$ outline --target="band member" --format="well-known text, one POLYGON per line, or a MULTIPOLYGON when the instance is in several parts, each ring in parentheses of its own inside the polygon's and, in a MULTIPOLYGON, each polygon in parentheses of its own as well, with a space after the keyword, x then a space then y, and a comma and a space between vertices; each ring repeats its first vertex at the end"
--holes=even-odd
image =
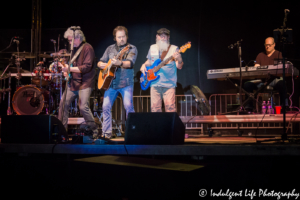
MULTIPOLYGON (((95 123, 94 118, 91 111, 89 107, 89 101, 92 90, 94 83, 95 70, 93 65, 93 61, 95 56, 93 48, 90 44, 86 43, 85 36, 81 30, 75 30, 75 38, 74 33, 69 27, 63 36, 68 39, 70 44, 74 36, 74 48, 71 57, 73 58, 76 56, 75 60, 70 67, 70 80, 67 89, 66 88, 67 93, 65 102, 60 101, 59 112, 59 119, 61 119, 62 109, 64 103, 63 121, 62 122, 67 130, 67 125, 69 113, 69 109, 70 105, 74 99, 78 97, 79 106, 80 112, 83 116, 86 123, 85 129, 94 131, 94 136, 98 134, 97 126, 95 123)), ((68 70, 68 65, 59 63, 59 65, 62 69, 64 76, 68 76, 67 72, 68 70)))
POLYGON ((167 112, 176 112, 175 99, 175 89, 177 81, 177 69, 182 69, 184 63, 183 62, 181 55, 178 51, 178 47, 174 45, 170 45, 170 32, 167 28, 162 28, 157 31, 156 40, 156 44, 151 45, 147 57, 147 61, 141 66, 140 71, 145 75, 146 70, 147 72, 146 66, 151 66, 156 60, 160 58, 162 60, 169 57, 173 55, 174 59, 168 63, 158 71, 158 75, 161 77, 157 80, 152 82, 150 86, 151 87, 150 91, 151 99, 151 112, 162 112, 162 99, 164 100, 165 110, 167 112))
POLYGON ((103 110, 102 136, 106 138, 112 138, 112 122, 111 109, 114 102, 119 92, 122 96, 124 106, 126 110, 126 116, 131 112, 135 112, 133 105, 133 95, 134 75, 134 71, 133 67, 135 63, 138 53, 137 49, 134 45, 127 43, 128 36, 128 32, 126 27, 122 26, 117 26, 113 31, 113 36, 116 44, 109 45, 97 65, 100 69, 104 69, 110 59, 113 65, 119 66, 115 74, 115 78, 112 82, 109 89, 105 91, 104 96, 104 100, 102 108, 103 110), (122 60, 119 60, 115 58, 119 51, 127 45, 131 45, 128 54, 125 54, 122 60))
MULTIPOLYGON (((265 51, 258 54, 256 58, 256 60, 255 67, 262 66, 270 65, 274 65, 274 60, 276 64, 277 61, 278 63, 278 59, 282 59, 282 53, 277 50, 275 50, 275 45, 276 45, 273 37, 269 37, 265 39, 265 51)), ((276 78, 268 85, 279 91, 281 104, 284 105, 285 101, 284 86, 283 82, 282 77, 280 79, 276 78)), ((248 92, 253 93, 254 90, 256 90, 264 84, 262 83, 256 84, 250 81, 249 81, 244 84, 244 89, 248 92)), ((249 104, 244 107, 249 111, 253 111, 253 107, 252 103, 254 102, 250 102, 249 104)))
MULTIPOLYGON (((61 73, 61 71, 62 71, 60 66, 58 66, 59 61, 60 63, 64 62, 62 63, 67 63, 69 59, 69 54, 67 54, 67 50, 66 49, 62 49, 57 53, 55 54, 57 55, 54 55, 55 58, 51 64, 50 63, 49 69, 50 73, 61 73)), ((50 74, 49 79, 49 80, 53 80, 52 76, 50 74)))

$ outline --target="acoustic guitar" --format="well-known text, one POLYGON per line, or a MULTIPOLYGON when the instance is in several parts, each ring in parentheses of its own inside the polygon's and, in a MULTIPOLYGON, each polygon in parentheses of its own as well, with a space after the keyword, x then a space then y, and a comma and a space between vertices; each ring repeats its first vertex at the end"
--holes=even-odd
MULTIPOLYGON (((107 90, 110 86, 112 81, 115 77, 115 73, 118 67, 119 66, 116 66, 111 63, 111 59, 110 59, 104 69, 100 69, 98 80, 98 89, 102 89, 107 90)), ((127 45, 127 46, 120 50, 118 54, 114 57, 117 59, 121 61, 124 55, 124 54, 128 52, 130 48, 130 45, 127 45)))

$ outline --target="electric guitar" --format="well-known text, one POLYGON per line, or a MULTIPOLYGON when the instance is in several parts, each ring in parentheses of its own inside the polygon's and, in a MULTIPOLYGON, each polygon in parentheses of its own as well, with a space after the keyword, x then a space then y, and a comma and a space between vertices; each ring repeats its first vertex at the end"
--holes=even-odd
MULTIPOLYGON (((65 78, 65 81, 68 81, 68 84, 70 84, 72 77, 71 71, 65 78)), ((66 66, 64 60, 61 60, 60 62, 65 68, 66 66)), ((73 67, 73 65, 72 63, 69 67, 71 67, 69 68, 73 67)), ((63 75, 63 72, 62 73, 63 75)))
MULTIPOLYGON (((151 65, 153 66, 146 67, 147 71, 146 73, 145 71, 145 77, 143 73, 141 73, 140 80, 140 85, 142 90, 147 90, 149 87, 152 81, 154 81, 160 78, 159 74, 158 76, 158 70, 159 72, 160 68, 167 64, 170 60, 174 59, 173 56, 170 56, 170 57, 166 59, 163 61, 161 61, 161 59, 154 60, 156 61, 151 65)), ((178 52, 180 53, 184 53, 187 49, 191 47, 191 42, 188 42, 180 48, 178 52)))
MULTIPOLYGON (((112 81, 115 77, 115 73, 116 71, 118 66, 116 66, 111 63, 111 59, 110 59, 104 69, 100 69, 98 80, 98 89, 102 89, 106 90, 109 88, 112 81)), ((130 48, 130 45, 128 45, 122 49, 115 57, 116 59, 121 60, 124 55, 124 54, 128 52, 130 48)))

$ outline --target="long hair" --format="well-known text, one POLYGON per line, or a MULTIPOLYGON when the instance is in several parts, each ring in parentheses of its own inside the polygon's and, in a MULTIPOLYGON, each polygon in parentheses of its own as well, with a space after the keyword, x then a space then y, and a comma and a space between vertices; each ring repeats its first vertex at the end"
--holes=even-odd
POLYGON ((123 30, 124 31, 127 38, 128 40, 128 31, 126 27, 122 26, 117 26, 113 31, 114 41, 116 41, 116 32, 118 31, 122 31, 123 30))

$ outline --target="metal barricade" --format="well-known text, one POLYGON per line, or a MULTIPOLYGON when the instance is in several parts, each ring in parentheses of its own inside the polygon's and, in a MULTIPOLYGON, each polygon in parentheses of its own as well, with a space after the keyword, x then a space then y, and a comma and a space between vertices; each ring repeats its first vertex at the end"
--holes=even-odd
MULTIPOLYGON (((192 116, 201 115, 201 111, 199 110, 198 105, 194 100, 192 95, 177 95, 176 94, 175 99, 176 110, 179 116, 192 116)), ((146 96, 133 96, 133 102, 135 110, 135 112, 151 112, 151 104, 150 95, 146 96)), ((187 123, 189 124, 185 124, 187 130, 188 129, 200 129, 202 133, 203 131, 203 126, 202 124, 194 123, 187 123)), ((162 103, 162 110, 164 113, 164 106, 162 103)))
MULTIPOLYGON (((235 94, 212 94, 209 98, 209 103, 211 106, 211 110, 210 115, 217 115, 220 113, 224 113, 229 112, 228 105, 238 105, 237 100, 238 94, 234 93, 235 94)), ((262 124, 256 123, 225 123, 223 124, 212 124, 211 130, 212 129, 226 130, 239 129, 247 129, 251 130, 256 129, 282 129, 283 127, 282 123, 260 123, 262 124)), ((257 100, 266 100, 270 97, 270 93, 259 93, 257 96, 257 100)), ((256 110, 261 111, 260 105, 259 107, 257 102, 256 105, 256 110)), ((277 105, 280 104, 279 99, 280 98, 276 97, 277 105)), ((276 93, 272 95, 278 95, 278 93, 276 93)), ((244 98, 245 94, 242 94, 244 100, 244 98)))
MULTIPOLYGON (((237 99, 238 94, 234 93, 235 94, 212 94, 209 98, 209 103, 211 106, 210 116, 211 115, 217 115, 220 113, 224 113, 229 112, 228 107, 228 105, 231 105, 238 104, 237 99)), ((259 101, 268 101, 269 97, 270 99, 270 94, 268 93, 258 93, 257 98, 256 100, 259 101)), ((280 102, 279 93, 275 93, 273 94, 274 102, 276 102, 276 105, 280 105, 280 102)), ((261 112, 261 108, 258 104, 256 101, 256 111, 261 112)), ((245 94, 243 92, 242 96, 244 100, 244 98, 245 94)))
MULTIPOLYGON (((236 93, 234 94, 212 94, 209 98, 209 103, 211 107, 210 115, 217 115, 220 113, 224 113, 228 112, 228 104, 232 105, 237 104, 237 95, 236 93), (212 98, 215 98, 214 102, 213 102, 212 98), (216 98, 219 97, 219 99, 216 98)), ((242 94, 243 97, 246 94, 242 94)))
POLYGON ((119 121, 124 121, 124 116, 125 112, 122 99, 120 96, 118 96, 115 101, 113 105, 111 110, 112 116, 113 119, 115 120, 119 123, 121 122, 119 121))

